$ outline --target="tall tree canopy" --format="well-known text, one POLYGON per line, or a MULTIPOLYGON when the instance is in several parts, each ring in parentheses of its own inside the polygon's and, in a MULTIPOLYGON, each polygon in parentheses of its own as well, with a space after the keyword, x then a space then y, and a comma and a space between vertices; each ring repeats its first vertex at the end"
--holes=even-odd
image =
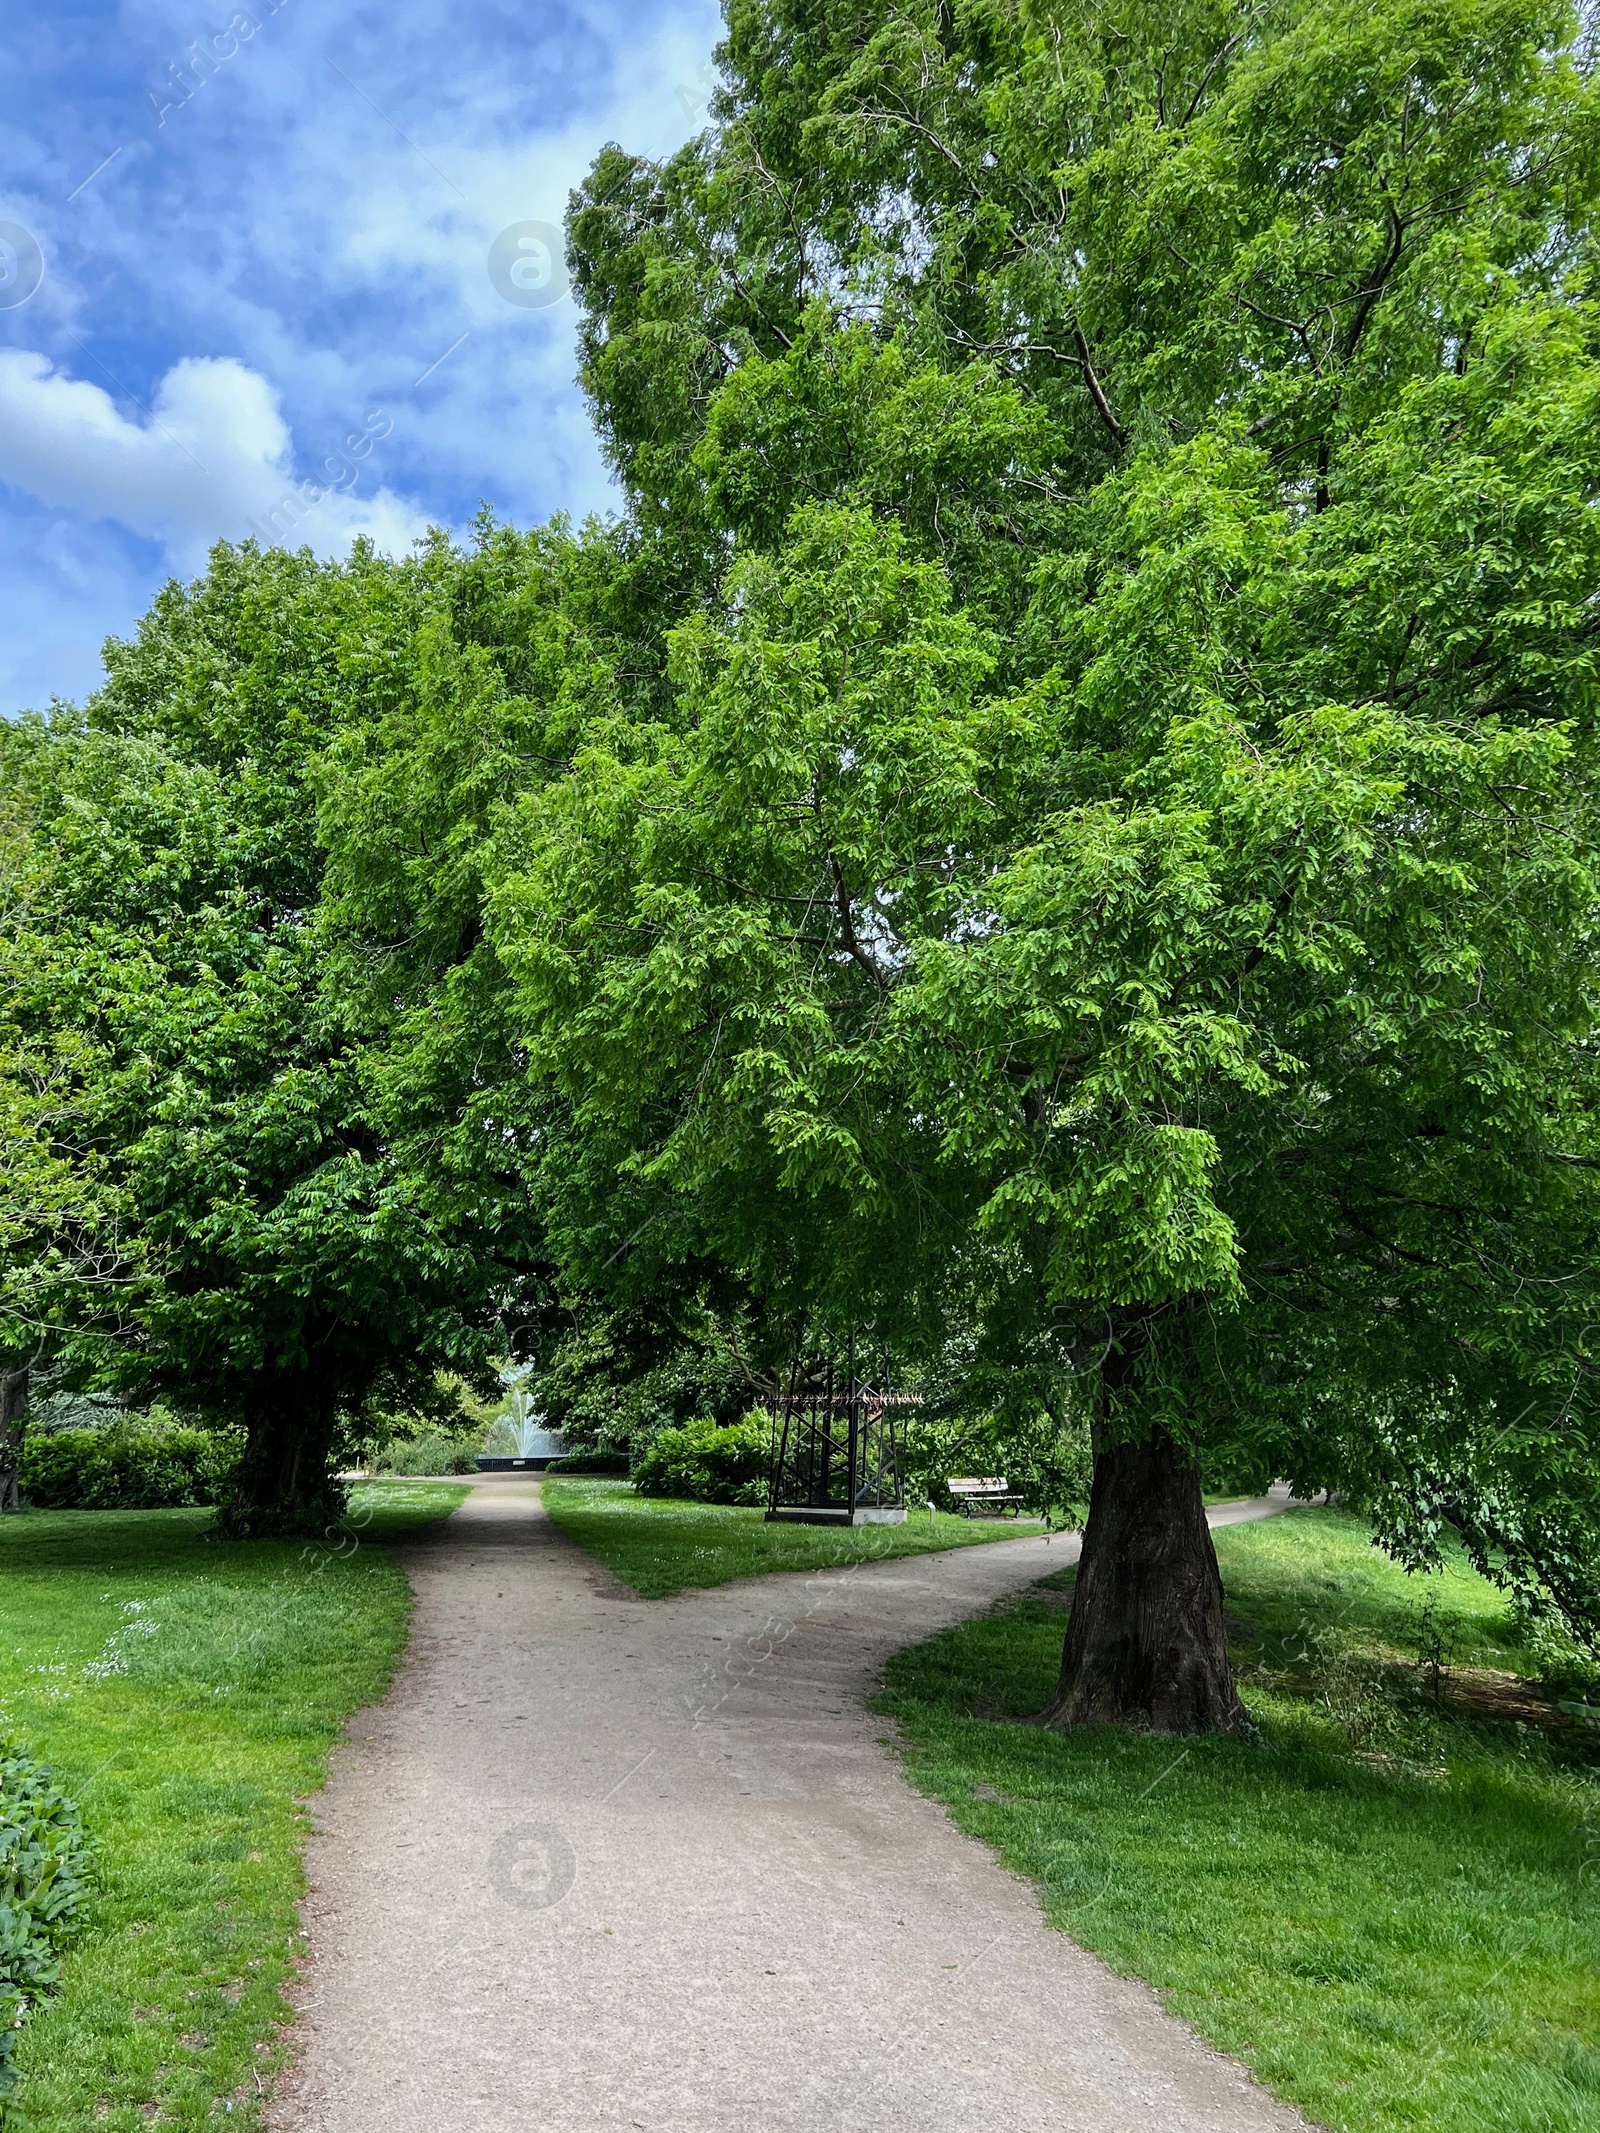
POLYGON ((0 1144, 5 1156, 0 1168, 0 1509, 15 1507, 23 1434, 38 1364, 61 1366, 73 1345, 129 1322, 139 1286, 139 1241, 130 1237, 91 1122, 105 1057, 93 1034, 65 1005, 75 986, 77 954, 56 921, 51 894, 61 859, 48 832, 59 730, 32 721, 0 729, 0 1144))
MULTIPOLYGON (((93 1254, 121 1235, 144 1269, 144 1283, 97 1361, 101 1381, 247 1431, 231 1518, 243 1529, 324 1519, 337 1504, 327 1470, 339 1433, 377 1396, 399 1405, 427 1402, 438 1366, 486 1363, 495 1296, 521 1277, 526 1197, 458 1192, 441 1166, 413 1158, 441 1126, 421 1110, 392 1114, 339 939, 326 922, 313 771, 340 735, 380 719, 413 687, 409 650, 453 560, 441 554, 396 567, 359 548, 346 566, 219 548, 205 580, 163 593, 132 644, 109 647, 110 679, 83 719, 7 733, 8 790, 31 794, 33 871, 28 982, 12 984, 0 1092, 35 1087, 51 1117, 40 1189, 90 1179, 100 1199, 85 1218, 93 1254), (56 1098, 28 1059, 50 1059, 73 1103, 56 1098)), ((34 1228, 59 1262, 69 1208, 34 1228)))
POLYGON ((1049 1334, 1094 1401, 1097 1478, 1058 1708, 1066 1720, 1139 1713, 1170 1727, 1237 1723, 1197 1464, 1216 1451, 1371 1501, 1391 1542, 1421 1557, 1450 1526, 1496 1571, 1596 1620, 1596 1493, 1595 738, 1600 446, 1592 297, 1596 94, 1562 9, 1507 0, 1388 5, 867 7, 744 0, 731 7, 715 127, 662 167, 609 149, 573 208, 586 383, 641 534, 671 548, 682 598, 666 690, 590 721, 566 771, 510 805, 487 867, 490 928, 537 1061, 628 1195, 687 1204, 701 1244, 833 1315, 911 1329, 955 1310, 1049 1334))

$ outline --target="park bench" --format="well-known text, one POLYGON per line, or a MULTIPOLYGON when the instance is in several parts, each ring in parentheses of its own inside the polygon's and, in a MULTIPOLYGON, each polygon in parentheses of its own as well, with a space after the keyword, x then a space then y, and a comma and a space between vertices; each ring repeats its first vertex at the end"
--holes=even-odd
POLYGON ((1026 1507, 1024 1496, 1010 1491, 1006 1477, 947 1477, 946 1487, 961 1515, 968 1516, 991 1512, 997 1516, 1020 1516, 1026 1507))

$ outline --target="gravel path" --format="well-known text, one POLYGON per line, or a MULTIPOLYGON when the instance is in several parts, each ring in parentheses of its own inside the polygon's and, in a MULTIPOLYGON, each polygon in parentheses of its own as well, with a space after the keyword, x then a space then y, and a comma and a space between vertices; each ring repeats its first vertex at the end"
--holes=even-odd
MULTIPOLYGON (((1147 1988, 1119 1979, 1043 1922, 1034 1892, 907 1786, 864 1704, 891 1653, 1071 1562, 1076 1540, 1031 1538, 823 1573, 776 1575, 656 1602, 641 1602, 544 1518, 535 1482, 497 1477, 482 1484, 436 1536, 404 1551, 418 1599, 409 1656, 385 1705, 357 1717, 316 1811, 306 1922, 311 1952, 295 2066, 270 2118, 278 2133, 588 2133, 616 2126, 658 2133, 1077 2133, 1283 2133, 1304 2123, 1165 2013, 1147 1988)), ((1214 1513, 1213 1522, 1281 1508, 1266 1500, 1214 1513)))

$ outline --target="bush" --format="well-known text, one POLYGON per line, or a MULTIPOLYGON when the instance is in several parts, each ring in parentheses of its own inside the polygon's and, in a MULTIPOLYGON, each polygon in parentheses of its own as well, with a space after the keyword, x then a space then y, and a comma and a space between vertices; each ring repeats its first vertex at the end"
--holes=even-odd
POLYGON ((441 1431, 431 1431, 409 1438, 391 1440, 378 1459, 376 1472, 405 1476, 435 1476, 476 1472, 476 1453, 471 1441, 441 1431))
POLYGON ((1554 1696, 1590 1704, 1600 1699, 1600 1660, 1593 1651, 1584 1649, 1570 1635, 1553 1611, 1539 1613, 1522 1598, 1513 1603, 1508 1620, 1508 1635, 1519 1643, 1527 1659, 1528 1671, 1554 1696))
POLYGON ((242 1444, 237 1434, 221 1434, 179 1424, 118 1424, 100 1428, 71 1428, 27 1436, 19 1476, 20 1492, 37 1508, 133 1509, 215 1504, 237 1462, 242 1444))
POLYGON ((638 1493, 656 1497, 684 1498, 715 1503, 752 1505, 766 1502, 771 1452, 771 1418, 757 1409, 735 1424, 720 1425, 710 1417, 700 1417, 679 1427, 659 1430, 631 1472, 638 1493))
POLYGON ((553 1474, 589 1474, 626 1476, 630 1470, 628 1457, 624 1454, 599 1451, 569 1453, 551 1461, 547 1471, 553 1474))
POLYGON ((1033 1416, 913 1416, 907 1427, 901 1456, 907 1503, 935 1502, 942 1510, 953 1507, 944 1483, 952 1476, 1004 1476, 1032 1511, 1074 1521, 1085 1515, 1092 1474, 1092 1459, 1086 1427, 1076 1420, 1061 1421, 1042 1411, 1033 1416))
POLYGON ((13 2061, 19 2027, 33 2004, 55 1989, 62 1952, 82 1927, 93 1855, 75 1803, 54 1786, 50 1771, 12 1742, 0 1741, 0 2127, 19 2125, 21 2114, 14 2103, 21 2078, 13 2061))

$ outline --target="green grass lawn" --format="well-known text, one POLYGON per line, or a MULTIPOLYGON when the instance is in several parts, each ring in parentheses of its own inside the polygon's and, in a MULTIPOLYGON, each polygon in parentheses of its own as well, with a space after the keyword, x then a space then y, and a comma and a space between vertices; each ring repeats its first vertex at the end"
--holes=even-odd
POLYGON ((361 1542, 348 1554, 289 1542, 228 1545, 207 1538, 207 1511, 23 1513, 0 1521, 0 1724, 50 1761, 99 1844, 98 1888, 88 1930, 67 1958, 62 1993, 29 2024, 19 2054, 32 2133, 142 2133, 147 2126, 257 2125, 262 2087, 275 2061, 295 1940, 305 1814, 298 1802, 322 1784, 329 1751, 349 1713, 382 1693, 404 1643, 410 1600, 403 1574, 379 1543, 444 1515, 466 1492, 452 1483, 392 1482, 359 1486, 352 1507, 361 1542))
POLYGON ((905 1524, 847 1528, 768 1523, 761 1508, 642 1498, 623 1480, 545 1475, 542 1486, 543 1504, 565 1533, 596 1555, 621 1579, 649 1599, 667 1596, 688 1587, 710 1587, 753 1574, 821 1568, 1014 1538, 1043 1529, 1036 1521, 961 1516, 913 1510, 905 1524))
POLYGON ((882 1705, 898 1719, 913 1779, 1013 1867, 1037 1879, 1051 1921, 1121 1969, 1147 1978, 1199 2031, 1325 2125, 1358 2133, 1591 2133, 1600 2128, 1600 1739, 1550 1711, 1523 1676, 1531 1666, 1501 1595, 1465 1567, 1411 1579, 1369 1546, 1355 1519, 1316 1509, 1216 1534, 1242 1687, 1260 1737, 1186 1742, 1098 1730, 1068 1737, 1012 1722, 1046 1705, 1059 1665, 1070 1574, 896 1658, 882 1705))

